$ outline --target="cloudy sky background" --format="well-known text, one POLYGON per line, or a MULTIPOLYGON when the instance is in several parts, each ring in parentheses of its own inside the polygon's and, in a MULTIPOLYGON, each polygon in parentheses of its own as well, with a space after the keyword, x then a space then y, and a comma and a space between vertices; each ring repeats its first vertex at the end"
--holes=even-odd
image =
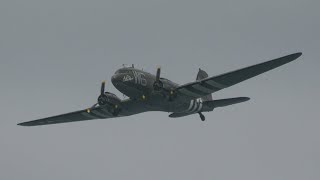
POLYGON ((211 1, 169 0, 93 0, 89 1, 79 0, 1 0, 0 5, 0 113, 0 179, 48 180, 65 179, 113 179, 162 180, 166 179, 203 180, 221 179, 230 180, 284 180, 316 180, 320 179, 320 123, 319 118, 320 86, 319 82, 320 2, 316 0, 271 0, 267 1, 245 0, 238 1, 222 0, 211 1), (300 51, 304 54, 296 61, 255 78, 221 91, 213 95, 215 99, 242 96, 249 96, 251 100, 242 104, 219 109, 205 114, 208 120, 202 123, 197 115, 171 120, 167 113, 151 112, 125 118, 80 122, 38 127, 19 127, 17 123, 86 108, 95 103, 102 80, 107 80, 107 90, 122 96, 110 83, 110 77, 123 64, 133 64, 150 72, 155 72, 158 64, 162 66, 162 76, 182 84, 194 80, 199 67, 207 71, 209 75, 215 75, 300 51))

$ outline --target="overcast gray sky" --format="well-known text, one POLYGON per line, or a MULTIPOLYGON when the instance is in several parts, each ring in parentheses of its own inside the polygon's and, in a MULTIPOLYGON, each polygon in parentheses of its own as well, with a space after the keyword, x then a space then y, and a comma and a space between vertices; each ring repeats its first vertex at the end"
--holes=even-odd
POLYGON ((319 118, 320 86, 319 82, 320 0, 270 0, 266 1, 248 0, 196 0, 89 0, 1 0, 0 5, 0 108, 0 179, 52 180, 61 179, 87 180, 92 179, 177 180, 210 180, 215 179, 236 180, 320 180, 320 123, 319 118), (96 102, 102 80, 107 80, 107 89, 122 97, 110 82, 110 77, 123 64, 133 64, 150 72, 155 72, 157 65, 161 65, 163 76, 179 83, 194 81, 199 67, 214 75, 300 51, 304 54, 298 60, 260 76, 214 94, 214 98, 248 96, 252 99, 245 103, 216 110, 206 114, 207 121, 201 122, 197 114, 177 119, 169 119, 167 113, 151 112, 125 118, 80 122, 38 127, 19 127, 17 123, 86 108, 96 102))

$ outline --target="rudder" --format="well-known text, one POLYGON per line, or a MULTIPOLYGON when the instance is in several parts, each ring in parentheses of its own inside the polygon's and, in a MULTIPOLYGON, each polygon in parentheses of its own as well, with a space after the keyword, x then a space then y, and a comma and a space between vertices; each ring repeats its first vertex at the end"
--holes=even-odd
MULTIPOLYGON (((199 68, 199 71, 197 75, 196 80, 200 80, 204 79, 208 77, 208 74, 203 70, 199 68)), ((212 99, 212 94, 208 94, 210 95, 204 96, 201 98, 203 101, 211 101, 212 99)))

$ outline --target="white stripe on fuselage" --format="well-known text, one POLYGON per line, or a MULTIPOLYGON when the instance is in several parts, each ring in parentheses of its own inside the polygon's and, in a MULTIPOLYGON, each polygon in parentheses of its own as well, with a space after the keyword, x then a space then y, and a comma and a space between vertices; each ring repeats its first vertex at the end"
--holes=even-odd
POLYGON ((199 103, 199 107, 196 112, 202 111, 201 110, 203 106, 203 103, 201 102, 203 102, 201 98, 200 97, 199 103))
POLYGON ((196 112, 196 110, 198 107, 199 103, 199 99, 196 99, 195 104, 193 108, 190 112, 193 113, 195 110, 196 112))
POLYGON ((189 112, 193 106, 194 104, 194 100, 191 100, 190 102, 189 109, 188 107, 187 112, 189 112))
POLYGON ((188 108, 185 112, 186 113, 193 113, 201 111, 201 110, 203 106, 202 102, 204 101, 200 98, 197 99, 193 100, 190 101, 190 104, 188 108))

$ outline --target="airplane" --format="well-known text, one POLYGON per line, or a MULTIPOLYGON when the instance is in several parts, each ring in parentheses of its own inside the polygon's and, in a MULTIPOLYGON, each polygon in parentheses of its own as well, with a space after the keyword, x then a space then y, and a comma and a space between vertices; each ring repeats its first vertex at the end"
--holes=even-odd
POLYGON ((268 71, 293 61, 300 57, 303 54, 299 52, 251 66, 240 69, 215 76, 209 77, 205 70, 199 69, 196 80, 192 82, 180 85, 160 76, 162 70, 158 67, 155 75, 132 67, 123 67, 117 70, 111 79, 112 84, 122 93, 129 98, 122 100, 114 94, 110 92, 105 92, 105 81, 102 81, 100 93, 96 104, 89 108, 73 112, 26 122, 19 123, 18 125, 25 126, 33 126, 54 124, 88 120, 101 119, 129 116, 150 111, 159 111, 172 113, 168 117, 175 118, 182 117, 194 114, 199 114, 201 120, 205 122, 205 117, 202 113, 213 111, 215 108, 227 106, 247 101, 251 98, 245 97, 239 97, 215 100, 212 99, 212 93, 216 92, 268 71))

